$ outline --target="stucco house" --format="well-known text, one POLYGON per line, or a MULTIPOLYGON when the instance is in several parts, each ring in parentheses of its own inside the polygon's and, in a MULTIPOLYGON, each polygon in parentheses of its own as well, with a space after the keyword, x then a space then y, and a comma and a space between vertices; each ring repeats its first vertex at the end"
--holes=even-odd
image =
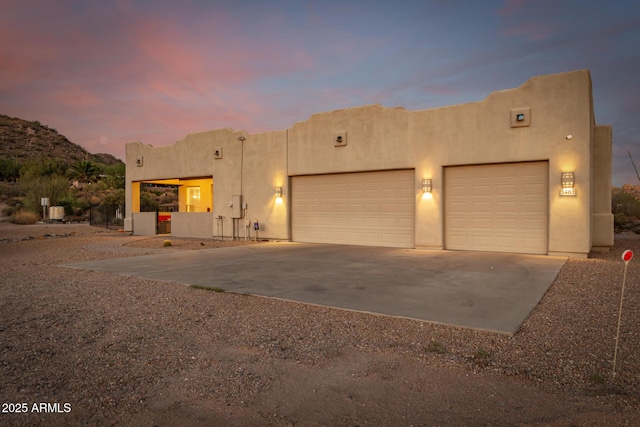
POLYGON ((259 239, 432 249, 490 251, 584 257, 592 250, 605 249, 613 245, 613 218, 611 207, 612 127, 595 124, 590 72, 580 71, 534 77, 518 88, 494 92, 479 102, 418 111, 372 105, 315 114, 287 129, 256 134, 224 129, 188 135, 171 146, 155 147, 137 142, 126 144, 126 230, 142 236, 158 233, 158 212, 140 212, 140 187, 151 183, 178 187, 179 209, 162 213, 161 221, 170 219, 170 235, 182 237, 256 238, 255 221, 259 223, 259 239))

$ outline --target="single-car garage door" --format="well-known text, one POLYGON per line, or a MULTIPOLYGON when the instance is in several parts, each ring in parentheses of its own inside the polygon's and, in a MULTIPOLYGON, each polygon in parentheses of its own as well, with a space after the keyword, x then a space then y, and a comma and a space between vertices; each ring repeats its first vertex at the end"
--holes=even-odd
POLYGON ((526 162, 518 163, 448 167, 444 169, 445 187, 445 245, 447 249, 510 252, 536 254, 548 254, 548 162, 526 162))
POLYGON ((414 248, 414 223, 416 188, 413 169, 390 171, 300 176, 292 177, 291 203, 292 239, 299 242, 346 244, 414 248))

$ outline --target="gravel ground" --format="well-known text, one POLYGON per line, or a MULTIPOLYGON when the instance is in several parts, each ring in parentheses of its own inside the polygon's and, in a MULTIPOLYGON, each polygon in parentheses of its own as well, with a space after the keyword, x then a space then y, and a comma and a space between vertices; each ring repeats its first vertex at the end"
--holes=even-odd
POLYGON ((539 305, 514 337, 416 321, 228 293, 220 293, 149 280, 57 267, 63 263, 132 256, 149 251, 198 249, 239 243, 171 238, 172 247, 162 248, 163 238, 139 239, 85 225, 44 225, 20 226, 0 222, 0 356, 1 425, 275 425, 528 425, 640 425, 640 259, 634 259, 628 267, 615 376, 611 374, 624 264, 619 257, 624 249, 632 249, 640 257, 640 236, 620 234, 611 253, 595 253, 588 259, 569 260, 539 305), (108 245, 124 243, 132 252, 109 252, 108 245), (10 413, 22 408, 26 402, 27 413, 10 413))

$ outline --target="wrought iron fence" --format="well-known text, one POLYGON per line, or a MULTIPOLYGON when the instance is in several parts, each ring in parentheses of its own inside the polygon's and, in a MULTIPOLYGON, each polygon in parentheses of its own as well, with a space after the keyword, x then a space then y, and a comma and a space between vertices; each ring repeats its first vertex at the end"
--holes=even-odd
POLYGON ((110 229, 118 229, 123 228, 124 224, 125 209, 125 205, 110 204, 106 205, 100 204, 101 205, 92 206, 90 209, 89 221, 92 226, 104 227, 110 229))

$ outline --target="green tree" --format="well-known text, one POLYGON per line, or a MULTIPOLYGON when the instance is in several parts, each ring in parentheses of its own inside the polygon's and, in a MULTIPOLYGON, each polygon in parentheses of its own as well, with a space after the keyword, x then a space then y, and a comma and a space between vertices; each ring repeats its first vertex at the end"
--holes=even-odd
POLYGON ((619 189, 614 189, 612 196, 612 213, 617 214, 621 214, 629 218, 640 218, 640 202, 632 194, 626 193, 619 189))
POLYGON ((46 197, 49 198, 50 206, 56 205, 62 200, 68 196, 70 189, 68 181, 65 177, 58 175, 52 175, 48 176, 30 176, 20 179, 19 184, 21 192, 25 195, 24 204, 26 209, 39 214, 42 208, 40 203, 42 198, 46 197))
POLYGON ((101 202, 102 205, 118 205, 123 206, 125 203, 125 193, 124 189, 117 189, 117 190, 110 192, 104 196, 101 202))
POLYGON ((10 158, 0 158, 0 181, 16 182, 20 175, 20 164, 14 160, 10 158))
POLYGON ((100 173, 100 169, 92 162, 87 160, 82 160, 77 163, 69 168, 67 172, 67 177, 73 180, 77 180, 79 183, 83 184, 95 182, 99 177, 100 173))
POLYGON ((157 210, 159 206, 157 201, 154 198, 152 194, 146 191, 142 191, 140 194, 140 212, 152 212, 157 210))
POLYGON ((41 176, 64 175, 68 165, 64 160, 56 158, 46 159, 33 160, 23 163, 20 169, 20 178, 28 178, 41 176))
POLYGON ((105 180, 109 188, 120 189, 125 189, 125 173, 126 167, 124 163, 116 163, 118 164, 109 165, 105 166, 104 171, 106 176, 105 180))

